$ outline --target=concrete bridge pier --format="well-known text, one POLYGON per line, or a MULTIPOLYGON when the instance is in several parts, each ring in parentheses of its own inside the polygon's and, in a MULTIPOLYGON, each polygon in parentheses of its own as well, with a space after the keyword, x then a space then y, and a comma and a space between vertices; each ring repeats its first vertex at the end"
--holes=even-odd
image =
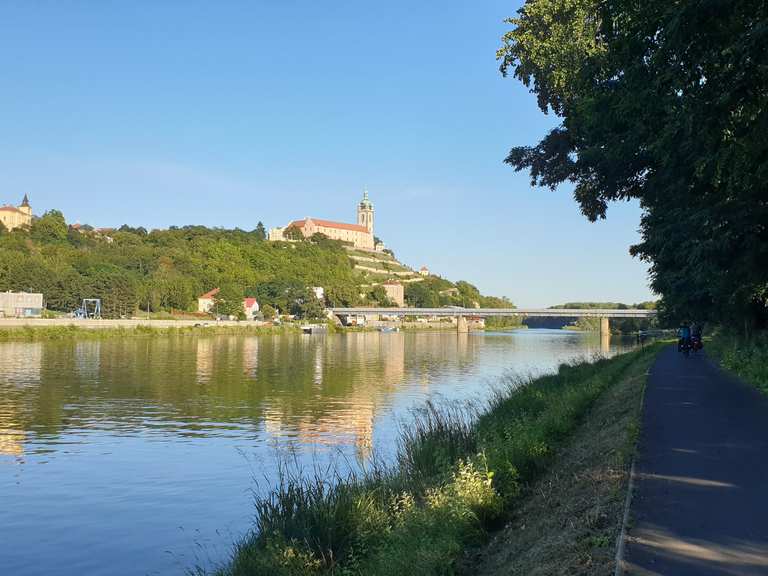
POLYGON ((602 353, 607 355, 610 351, 610 326, 608 317, 600 317, 600 348, 602 353))
POLYGON ((466 317, 462 316, 457 316, 457 333, 461 334, 465 334, 469 332, 469 326, 466 317))

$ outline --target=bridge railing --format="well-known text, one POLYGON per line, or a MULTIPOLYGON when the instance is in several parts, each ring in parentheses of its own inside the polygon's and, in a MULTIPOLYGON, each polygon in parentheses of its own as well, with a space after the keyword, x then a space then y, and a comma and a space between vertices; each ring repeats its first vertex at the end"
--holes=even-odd
POLYGON ((356 307, 352 308, 330 308, 331 312, 336 315, 374 315, 379 314, 403 316, 469 316, 482 317, 499 316, 512 317, 516 316, 527 317, 563 317, 572 318, 587 317, 610 318, 654 318, 657 314, 656 310, 633 309, 567 309, 475 308, 446 307, 441 308, 377 307, 356 307))

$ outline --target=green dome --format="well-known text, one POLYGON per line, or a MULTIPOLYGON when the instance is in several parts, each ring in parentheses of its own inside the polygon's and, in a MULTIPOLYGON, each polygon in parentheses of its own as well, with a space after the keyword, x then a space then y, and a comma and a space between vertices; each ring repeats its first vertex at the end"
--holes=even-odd
POLYGON ((371 202, 369 198, 367 189, 365 189, 363 198, 360 203, 360 207, 366 209, 372 209, 373 207, 371 202))

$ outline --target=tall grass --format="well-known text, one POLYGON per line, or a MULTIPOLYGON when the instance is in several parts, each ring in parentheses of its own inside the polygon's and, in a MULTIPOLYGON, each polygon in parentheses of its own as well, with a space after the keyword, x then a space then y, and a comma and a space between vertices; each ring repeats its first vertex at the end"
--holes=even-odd
POLYGON ((296 325, 266 326, 254 326, 250 325, 236 326, 220 326, 212 325, 197 327, 192 326, 174 327, 157 327, 142 325, 133 327, 86 328, 72 324, 64 326, 23 326, 8 328, 0 328, 0 341, 37 341, 83 339, 105 339, 135 337, 153 337, 176 336, 205 335, 253 335, 291 333, 298 333, 299 329, 296 325))
POLYGON ((768 394, 768 333, 763 332, 755 334, 748 338, 728 332, 717 332, 707 347, 715 358, 719 360, 724 367, 740 376, 768 394))
POLYGON ((466 544, 477 542, 511 510, 524 484, 536 478, 602 391, 618 380, 633 363, 657 351, 652 347, 608 360, 559 367, 558 374, 524 382, 510 381, 481 409, 467 411, 428 404, 412 425, 404 429, 393 466, 375 466, 364 473, 334 474, 288 474, 283 467, 278 486, 272 492, 256 499, 256 520, 254 530, 236 546, 230 562, 216 571, 216 576, 269 576, 353 575, 449 574, 466 544))

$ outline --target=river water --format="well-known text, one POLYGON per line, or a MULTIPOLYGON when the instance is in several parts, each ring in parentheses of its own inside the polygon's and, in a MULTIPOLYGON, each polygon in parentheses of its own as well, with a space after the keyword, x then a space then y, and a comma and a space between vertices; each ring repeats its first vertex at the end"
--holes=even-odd
POLYGON ((504 375, 534 375, 553 371, 558 364, 573 359, 613 353, 631 347, 631 340, 600 341, 599 337, 567 331, 525 330, 501 333, 357 333, 321 336, 239 336, 114 339, 100 341, 0 343, 0 573, 16 576, 120 576, 181 574, 195 566, 208 567, 227 558, 233 542, 251 527, 253 491, 266 490, 275 478, 279 452, 294 454, 293 460, 313 467, 333 460, 349 467, 367 459, 372 451, 391 456, 399 429, 424 401, 483 401, 504 375))

